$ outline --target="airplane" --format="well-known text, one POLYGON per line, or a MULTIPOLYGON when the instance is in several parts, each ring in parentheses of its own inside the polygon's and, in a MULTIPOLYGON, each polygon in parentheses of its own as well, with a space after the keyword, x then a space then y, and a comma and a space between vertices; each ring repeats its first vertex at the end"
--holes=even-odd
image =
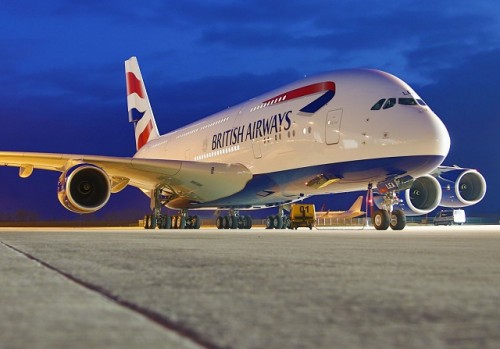
POLYGON ((122 157, 26 152, 0 152, 0 165, 19 167, 19 177, 28 178, 36 168, 61 172, 57 185, 58 200, 66 209, 79 214, 92 213, 104 207, 112 194, 116 194, 128 186, 137 187, 150 198, 151 213, 145 216, 145 228, 200 228, 200 216, 190 214, 189 210, 202 209, 227 210, 227 214, 217 216, 217 228, 247 229, 252 227, 251 216, 241 213, 246 210, 273 207, 278 209, 277 215, 270 216, 274 228, 283 228, 286 205, 316 195, 366 190, 370 193, 374 185, 384 201, 371 219, 376 229, 404 229, 407 218, 403 210, 394 208, 400 201, 399 196, 406 198, 409 208, 419 212, 430 212, 438 205, 446 202, 441 185, 451 187, 450 194, 465 198, 464 205, 474 204, 482 199, 486 190, 485 180, 479 172, 460 169, 442 172, 438 179, 428 173, 439 170, 449 151, 450 139, 446 126, 409 85, 393 75, 379 70, 361 69, 340 70, 305 78, 254 98, 165 134, 160 135, 137 59, 132 57, 125 62, 129 122, 134 125, 136 152, 132 157, 122 157), (169 215, 164 213, 164 207, 176 210, 179 214, 169 215), (463 180, 468 183, 462 192, 463 180))
POLYGON ((316 218, 325 218, 346 219, 355 218, 365 214, 365 212, 361 210, 364 196, 359 196, 350 208, 346 211, 320 211, 316 212, 316 218))

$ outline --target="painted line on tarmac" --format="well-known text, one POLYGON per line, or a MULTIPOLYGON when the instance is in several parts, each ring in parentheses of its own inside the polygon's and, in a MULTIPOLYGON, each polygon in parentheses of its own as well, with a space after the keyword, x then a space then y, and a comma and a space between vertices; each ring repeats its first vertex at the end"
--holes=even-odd
POLYGON ((122 307, 124 307, 140 315, 162 327, 166 330, 171 331, 184 338, 203 348, 210 349, 219 349, 223 348, 203 337, 202 335, 191 329, 175 322, 159 313, 143 307, 121 298, 101 286, 85 281, 50 264, 34 256, 4 242, 0 240, 0 244, 17 253, 33 261, 38 264, 59 274, 72 282, 93 292, 98 294, 103 297, 122 307))

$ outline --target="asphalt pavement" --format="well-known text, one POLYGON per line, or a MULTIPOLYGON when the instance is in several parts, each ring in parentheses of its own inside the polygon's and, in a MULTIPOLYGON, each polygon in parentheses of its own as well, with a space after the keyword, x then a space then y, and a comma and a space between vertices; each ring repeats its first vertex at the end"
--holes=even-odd
POLYGON ((178 231, 39 229, 32 231, 2 228, 0 234, 0 348, 304 348, 500 348, 500 227, 466 227, 409 227, 402 232, 347 229, 330 230, 268 231, 264 230, 240 231, 178 231))

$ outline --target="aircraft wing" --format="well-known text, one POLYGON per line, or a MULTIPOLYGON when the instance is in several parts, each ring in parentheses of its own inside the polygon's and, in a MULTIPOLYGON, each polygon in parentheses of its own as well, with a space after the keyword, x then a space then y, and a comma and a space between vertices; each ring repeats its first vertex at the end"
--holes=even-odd
POLYGON ((19 175, 24 178, 29 177, 34 169, 39 169, 63 172, 75 166, 82 164, 89 164, 99 167, 106 172, 110 179, 113 192, 118 192, 127 185, 131 185, 148 192, 162 186, 176 195, 175 196, 197 202, 204 202, 218 199, 235 193, 243 189, 246 184, 252 177, 252 173, 244 166, 240 164, 233 164, 171 160, 150 159, 126 157, 119 157, 25 152, 0 152, 0 165, 20 168, 19 175))

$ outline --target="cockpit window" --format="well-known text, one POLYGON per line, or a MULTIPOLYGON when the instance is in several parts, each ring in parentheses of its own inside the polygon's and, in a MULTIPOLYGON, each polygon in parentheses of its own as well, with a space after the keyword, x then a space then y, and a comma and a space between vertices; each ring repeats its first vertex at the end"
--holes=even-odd
POLYGON ((390 108, 394 107, 397 103, 401 105, 418 106, 418 105, 422 106, 426 106, 426 103, 421 99, 416 99, 412 97, 405 97, 401 98, 383 98, 377 101, 371 108, 371 110, 389 109, 390 108))
POLYGON ((384 105, 383 108, 384 109, 392 108, 396 103, 396 98, 389 98, 384 105))
POLYGON ((380 110, 386 99, 384 98, 385 99, 381 99, 372 106, 371 110, 380 110))
POLYGON ((399 98, 398 103, 402 105, 417 105, 417 102, 412 98, 399 98))

